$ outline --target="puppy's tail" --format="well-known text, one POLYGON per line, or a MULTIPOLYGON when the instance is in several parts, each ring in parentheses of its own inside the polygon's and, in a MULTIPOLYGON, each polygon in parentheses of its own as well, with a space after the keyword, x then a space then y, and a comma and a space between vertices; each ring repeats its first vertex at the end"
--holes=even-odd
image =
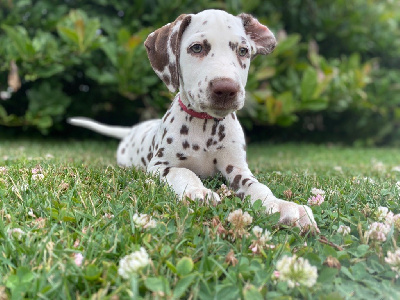
POLYGON ((80 117, 72 117, 74 118, 69 118, 68 117, 67 122, 72 125, 86 128, 94 131, 104 135, 119 139, 121 139, 128 135, 130 133, 131 129, 130 127, 125 127, 105 125, 97 122, 88 118, 80 117))

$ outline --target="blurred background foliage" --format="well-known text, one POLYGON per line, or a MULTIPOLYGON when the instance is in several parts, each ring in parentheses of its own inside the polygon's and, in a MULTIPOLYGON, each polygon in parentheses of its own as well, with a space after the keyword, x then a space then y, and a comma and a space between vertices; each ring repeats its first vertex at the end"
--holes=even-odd
POLYGON ((169 105, 171 95, 152 70, 142 43, 150 32, 172 21, 182 13, 195 13, 208 8, 223 9, 235 15, 241 12, 251 13, 274 32, 278 39, 278 47, 269 57, 257 57, 252 63, 248 81, 246 107, 238 114, 252 139, 303 140, 340 142, 361 145, 400 144, 400 2, 395 0, 268 0, 213 0, 134 0, 94 0, 90 1, 70 0, 59 1, 43 0, 1 0, 0 5, 0 122, 2 134, 30 133, 38 132, 52 136, 70 135, 72 129, 64 123, 66 117, 79 115, 93 118, 111 124, 131 125, 141 120, 161 116, 169 105))

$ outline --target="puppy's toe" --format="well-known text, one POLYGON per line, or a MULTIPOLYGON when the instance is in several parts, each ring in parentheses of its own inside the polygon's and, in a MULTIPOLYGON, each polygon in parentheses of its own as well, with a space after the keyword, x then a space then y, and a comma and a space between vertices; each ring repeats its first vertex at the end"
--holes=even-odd
POLYGON ((221 200, 218 194, 214 192, 209 189, 203 188, 197 188, 199 189, 194 189, 186 191, 185 196, 193 200, 196 200, 202 203, 206 204, 210 204, 215 205, 222 201, 221 200))
POLYGON ((296 226, 301 228, 302 233, 310 232, 314 234, 320 233, 315 221, 312 210, 308 206, 300 205, 291 202, 283 201, 279 206, 279 210, 281 215, 279 223, 289 225, 296 226))

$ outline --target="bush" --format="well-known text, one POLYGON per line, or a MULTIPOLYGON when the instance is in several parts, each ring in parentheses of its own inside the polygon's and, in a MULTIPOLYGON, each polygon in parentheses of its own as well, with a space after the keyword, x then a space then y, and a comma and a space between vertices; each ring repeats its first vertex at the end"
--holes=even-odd
MULTIPOLYGON (((248 129, 255 125, 270 126, 291 126, 295 128, 321 128, 328 133, 347 131, 337 122, 331 127, 329 120, 338 116, 357 116, 357 127, 364 132, 361 140, 376 143, 387 142, 395 135, 398 126, 397 99, 390 94, 397 90, 400 45, 399 32, 400 9, 398 2, 371 0, 340 1, 272 0, 266 3, 260 0, 200 1, 110 1, 98 0, 81 2, 67 1, 57 4, 48 0, 37 1, 21 0, 0 2, 0 27, 4 34, 0 36, 0 88, 3 101, 0 105, 0 125, 10 126, 35 127, 43 133, 53 133, 65 130, 63 120, 69 115, 83 115, 107 122, 130 125, 140 120, 158 116, 164 112, 171 96, 150 67, 143 44, 145 39, 150 32, 173 20, 181 13, 200 11, 207 8, 223 9, 234 14, 244 11, 252 13, 277 34, 279 43, 274 53, 267 57, 259 57, 252 64, 247 87, 248 99, 245 109, 241 112, 243 122, 248 129), (316 115, 321 116, 324 126, 316 126, 312 121, 316 115), (383 121, 385 129, 377 130, 374 120, 383 121)), ((357 132, 349 132, 350 137, 357 137, 357 132)))

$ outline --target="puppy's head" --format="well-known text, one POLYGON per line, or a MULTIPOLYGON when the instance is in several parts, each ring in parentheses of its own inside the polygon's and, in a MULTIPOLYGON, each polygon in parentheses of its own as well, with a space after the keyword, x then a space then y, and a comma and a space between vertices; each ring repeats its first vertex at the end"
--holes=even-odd
POLYGON ((201 112, 205 112, 214 117, 219 118, 224 117, 230 113, 243 107, 245 96, 245 87, 247 80, 247 76, 251 59, 258 54, 270 54, 276 46, 276 40, 270 30, 248 14, 242 14, 236 17, 220 10, 207 10, 195 15, 181 15, 176 21, 161 28, 149 35, 145 44, 151 64, 156 73, 164 82, 172 93, 180 88, 182 100, 192 109, 201 112))

